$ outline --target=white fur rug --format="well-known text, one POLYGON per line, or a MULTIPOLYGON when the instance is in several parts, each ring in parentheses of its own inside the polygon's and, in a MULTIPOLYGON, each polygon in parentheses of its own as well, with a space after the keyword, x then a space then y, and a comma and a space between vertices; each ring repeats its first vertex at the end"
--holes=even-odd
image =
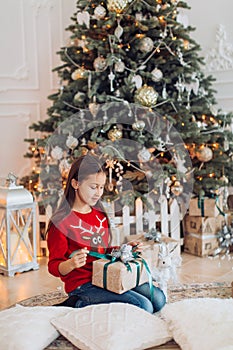
POLYGON ((233 299, 203 298, 198 299, 188 299, 168 304, 162 309, 161 316, 168 324, 173 336, 173 338, 182 350, 233 350, 233 299))

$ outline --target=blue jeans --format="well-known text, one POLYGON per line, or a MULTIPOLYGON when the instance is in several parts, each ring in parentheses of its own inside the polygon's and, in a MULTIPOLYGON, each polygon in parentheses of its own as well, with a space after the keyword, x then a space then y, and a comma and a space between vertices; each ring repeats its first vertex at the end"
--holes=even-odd
POLYGON ((145 283, 130 290, 122 294, 118 294, 96 286, 89 282, 77 288, 73 291, 69 293, 69 296, 73 295, 77 295, 79 297, 75 305, 76 308, 81 308, 90 305, 104 303, 110 303, 114 302, 127 303, 134 305, 147 311, 150 313, 158 312, 165 304, 166 300, 165 296, 162 290, 154 286, 153 287, 153 297, 151 302, 150 288, 148 283, 145 283))

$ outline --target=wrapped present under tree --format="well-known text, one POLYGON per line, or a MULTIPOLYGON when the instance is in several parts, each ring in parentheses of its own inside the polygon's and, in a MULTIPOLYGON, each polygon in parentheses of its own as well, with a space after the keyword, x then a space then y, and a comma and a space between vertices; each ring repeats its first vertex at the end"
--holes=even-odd
POLYGON ((223 226, 225 222, 225 219, 223 215, 219 215, 216 217, 205 217, 199 216, 201 217, 186 215, 185 219, 184 220, 185 232, 188 233, 194 233, 200 235, 208 235, 213 234, 211 235, 217 234, 217 233, 223 226))

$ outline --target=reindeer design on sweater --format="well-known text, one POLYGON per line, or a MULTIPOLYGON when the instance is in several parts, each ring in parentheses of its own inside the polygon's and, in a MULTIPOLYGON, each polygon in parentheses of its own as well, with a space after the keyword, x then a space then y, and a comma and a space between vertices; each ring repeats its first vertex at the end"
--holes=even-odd
POLYGON ((103 241, 103 236, 105 235, 106 231, 103 225, 103 224, 106 220, 106 216, 101 220, 96 214, 96 217, 99 223, 99 226, 96 225, 92 226, 88 224, 79 218, 78 221, 78 225, 71 225, 69 226, 73 228, 79 230, 80 235, 83 240, 89 241, 91 247, 93 248, 97 248, 100 246, 104 247, 105 245, 103 241))

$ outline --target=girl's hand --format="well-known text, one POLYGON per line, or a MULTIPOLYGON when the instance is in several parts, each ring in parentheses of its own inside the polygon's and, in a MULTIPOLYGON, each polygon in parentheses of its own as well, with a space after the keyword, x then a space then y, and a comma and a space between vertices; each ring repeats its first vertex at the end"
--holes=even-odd
POLYGON ((82 267, 83 266, 86 264, 87 255, 89 251, 85 248, 83 249, 77 250, 70 260, 71 266, 72 264, 73 269, 82 267))
POLYGON ((142 242, 136 241, 127 242, 129 243, 127 244, 132 246, 132 250, 135 252, 141 253, 143 250, 144 246, 142 242))
POLYGON ((87 248, 85 248, 76 251, 72 253, 69 259, 65 261, 63 261, 59 264, 58 269, 60 274, 65 276, 76 268, 79 268, 85 265, 88 252, 87 248))

